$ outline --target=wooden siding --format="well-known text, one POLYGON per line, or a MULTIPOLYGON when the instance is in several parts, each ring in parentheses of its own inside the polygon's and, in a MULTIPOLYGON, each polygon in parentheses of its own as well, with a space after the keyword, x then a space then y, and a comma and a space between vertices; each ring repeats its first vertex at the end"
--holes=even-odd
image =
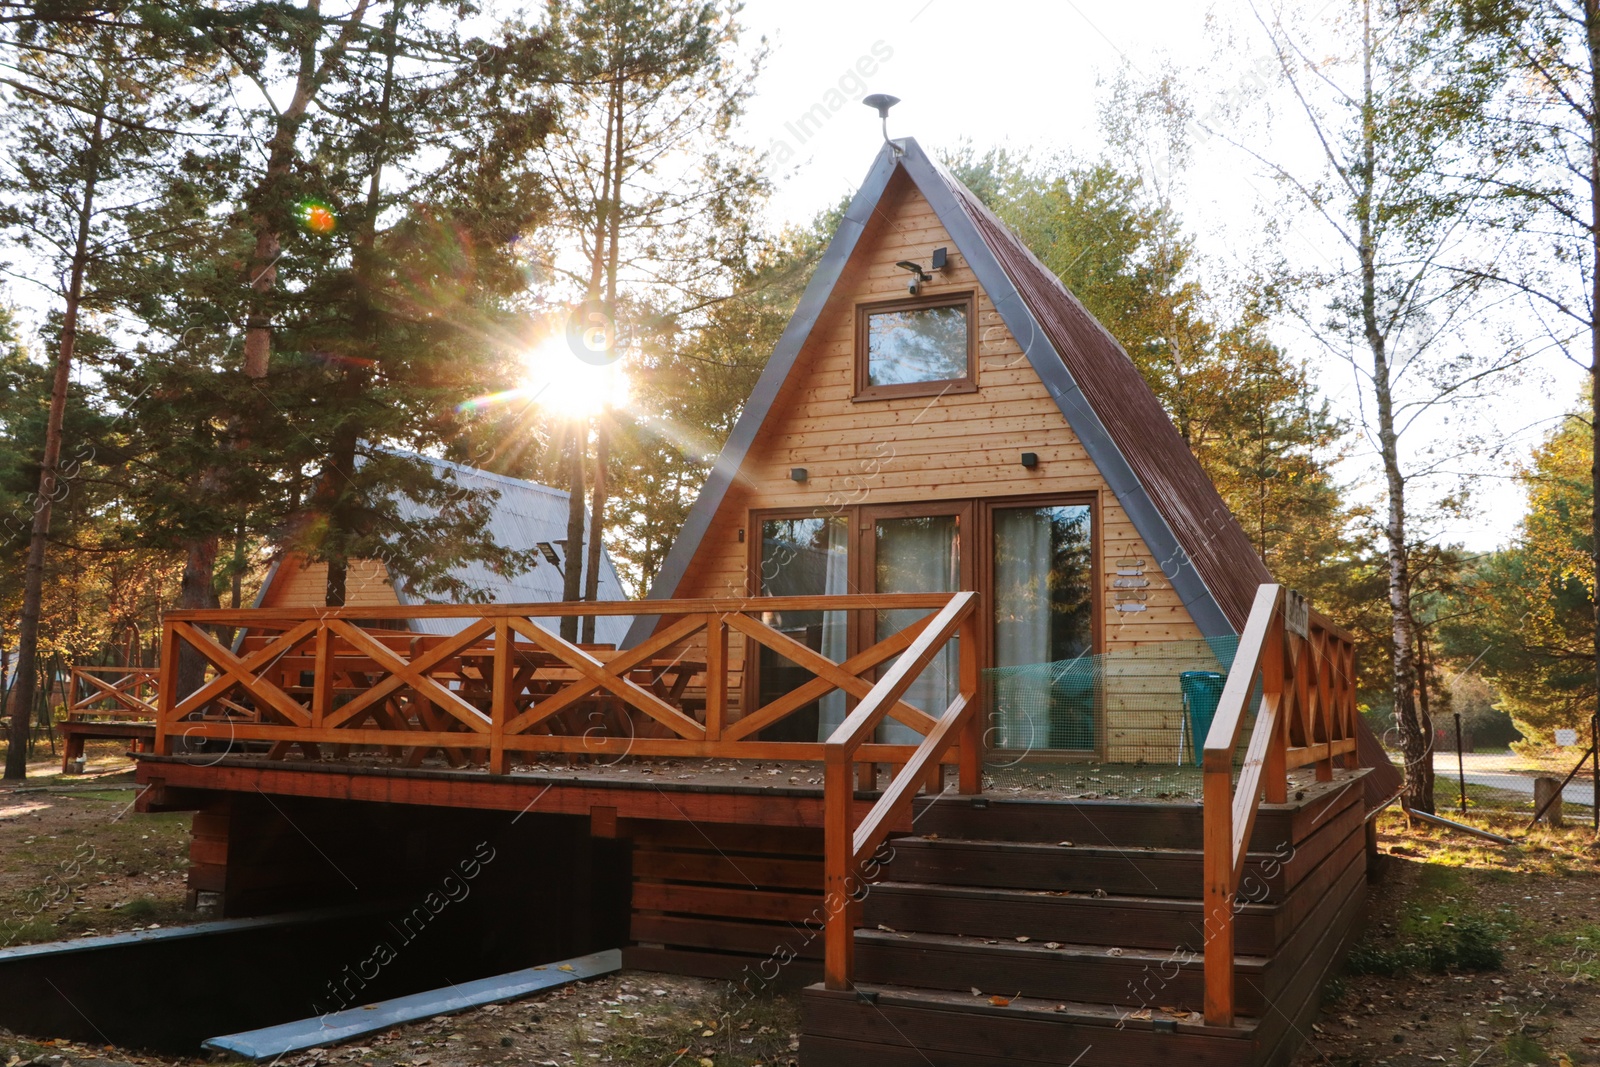
MULTIPOLYGON (((925 199, 903 175, 892 182, 832 297, 676 593, 680 596, 738 595, 749 591, 748 545, 741 540, 751 509, 815 508, 823 515, 845 506, 1077 493, 1097 494, 1103 650, 1111 663, 1155 642, 1199 642, 1201 634, 1148 549, 925 199), (978 391, 944 396, 854 402, 855 305, 904 296, 909 275, 894 263, 908 259, 926 264, 934 247, 950 248, 950 266, 922 289, 925 295, 978 291, 978 391), (1118 560, 1143 560, 1142 612, 1117 609, 1118 560), (1024 469, 1019 459, 1023 451, 1038 453, 1038 466, 1024 469), (788 479, 794 466, 808 469, 804 484, 788 479)), ((1104 740, 1108 759, 1172 759, 1180 701, 1175 677, 1166 694, 1143 694, 1132 703, 1108 691, 1104 740), (1152 732, 1132 728, 1164 714, 1173 738, 1149 741, 1152 732)))
MULTIPOLYGON (((321 562, 307 563, 297 556, 286 556, 278 568, 259 606, 266 608, 282 608, 318 606, 325 603, 327 572, 327 563, 321 562)), ((347 605, 352 607, 395 606, 399 604, 386 568, 382 561, 358 560, 350 562, 347 578, 347 605)))

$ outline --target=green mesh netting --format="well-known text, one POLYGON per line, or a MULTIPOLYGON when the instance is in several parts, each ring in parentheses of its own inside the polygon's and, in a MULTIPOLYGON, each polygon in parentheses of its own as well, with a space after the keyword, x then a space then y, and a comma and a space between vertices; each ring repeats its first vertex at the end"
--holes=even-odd
POLYGON ((1239 641, 1234 637, 1142 644, 1095 656, 989 669, 984 674, 990 721, 990 748, 1005 751, 1089 755, 1111 763, 1195 765, 1239 641))

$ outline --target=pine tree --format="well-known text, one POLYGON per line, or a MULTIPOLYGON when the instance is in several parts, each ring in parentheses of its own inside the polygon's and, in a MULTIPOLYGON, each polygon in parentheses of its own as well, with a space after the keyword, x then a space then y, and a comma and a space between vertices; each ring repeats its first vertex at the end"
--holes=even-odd
POLYGON ((200 105, 181 91, 188 69, 181 51, 182 37, 141 25, 133 11, 120 11, 116 28, 74 23, 48 27, 19 48, 12 42, 16 77, 7 80, 11 98, 0 131, 9 152, 0 180, 0 225, 10 231, 20 249, 44 265, 59 315, 51 330, 54 364, 25 571, 6 778, 25 776, 28 714, 32 701, 47 548, 54 503, 67 490, 71 471, 62 468, 63 424, 79 338, 96 314, 117 307, 124 297, 117 290, 127 264, 180 240, 189 205, 180 193, 151 210, 146 200, 174 187, 165 177, 173 146, 200 105))

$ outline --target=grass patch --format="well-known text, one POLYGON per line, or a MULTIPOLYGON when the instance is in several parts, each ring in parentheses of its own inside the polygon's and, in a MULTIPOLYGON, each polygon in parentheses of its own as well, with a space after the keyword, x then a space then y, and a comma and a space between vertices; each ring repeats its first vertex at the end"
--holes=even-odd
POLYGON ((1464 887, 1465 876, 1453 867, 1429 865, 1420 869, 1417 897, 1407 908, 1395 933, 1372 933, 1352 948, 1345 965, 1345 974, 1394 976, 1416 972, 1443 973, 1463 971, 1499 971, 1504 961, 1503 945, 1512 920, 1508 917, 1497 919, 1459 907, 1452 896, 1464 887))

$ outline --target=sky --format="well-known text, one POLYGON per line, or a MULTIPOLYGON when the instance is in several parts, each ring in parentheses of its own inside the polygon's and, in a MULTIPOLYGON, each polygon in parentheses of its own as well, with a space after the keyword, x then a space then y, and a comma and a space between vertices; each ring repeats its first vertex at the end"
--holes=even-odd
MULTIPOLYGON (((742 18, 752 36, 764 36, 772 48, 743 125, 747 143, 787 162, 770 172, 775 184, 769 223, 802 222, 857 187, 881 143, 877 113, 856 101, 865 91, 902 97, 888 119, 890 136, 913 136, 934 153, 969 141, 979 150, 999 145, 1045 159, 1062 152, 1092 158, 1103 149, 1097 109, 1105 94, 1101 83, 1126 63, 1135 75, 1150 76, 1165 62, 1192 71, 1200 110, 1240 94, 1255 71, 1271 74, 1276 65, 1268 38, 1244 0, 1228 0, 1212 5, 1155 0, 1135 4, 1058 0, 994 0, 979 6, 947 0, 748 0, 742 18), (830 117, 803 129, 797 120, 820 102, 830 117), (850 98, 842 107, 834 89, 850 98)), ((1476 466, 1472 515, 1420 531, 1478 550, 1506 544, 1513 538, 1524 497, 1510 470, 1576 397, 1581 374, 1574 366, 1549 355, 1497 386, 1497 397, 1469 412, 1474 429, 1515 443, 1508 454, 1476 466)), ((1262 218, 1276 209, 1279 193, 1260 165, 1238 149, 1212 137, 1196 147, 1192 164, 1181 177, 1176 199, 1212 278, 1247 268, 1258 249, 1262 218)), ((1287 324, 1274 335, 1291 353, 1310 360, 1314 376, 1336 413, 1359 424, 1361 391, 1350 365, 1287 324)), ((1315 147, 1277 78, 1253 81, 1277 116, 1260 150, 1310 168, 1316 161, 1315 147)), ((1381 502, 1374 449, 1358 438, 1336 473, 1360 501, 1381 502)), ((1316 263, 1327 235, 1303 223, 1287 227, 1282 246, 1289 256, 1316 263)), ((1421 452, 1469 414, 1458 409, 1421 424, 1412 446, 1421 452)))

